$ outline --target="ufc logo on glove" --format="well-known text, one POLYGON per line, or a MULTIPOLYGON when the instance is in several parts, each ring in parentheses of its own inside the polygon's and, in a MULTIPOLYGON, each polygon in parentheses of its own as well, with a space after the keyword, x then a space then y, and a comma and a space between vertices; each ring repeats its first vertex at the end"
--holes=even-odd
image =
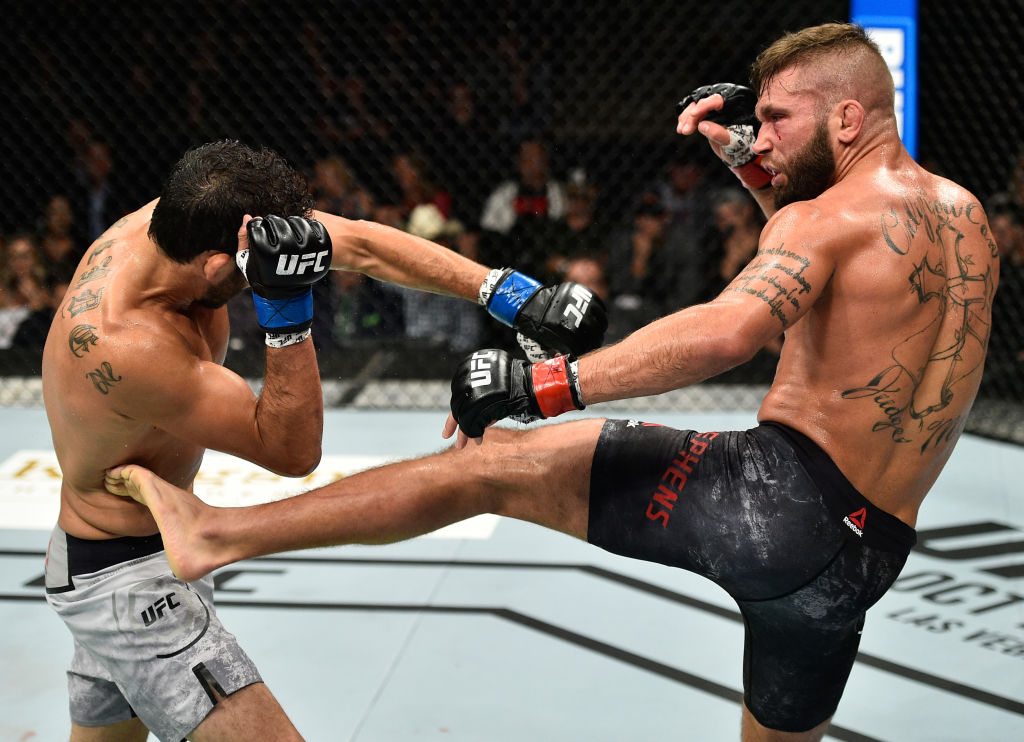
POLYGON ((485 351, 478 351, 472 354, 470 368, 471 372, 470 377, 470 384, 472 388, 491 384, 492 378, 490 370, 493 364, 495 352, 487 350, 485 351))
POLYGON ((324 264, 324 260, 330 255, 329 249, 314 253, 307 253, 299 255, 293 254, 280 254, 275 273, 280 276, 297 275, 303 275, 307 269, 312 268, 318 273, 327 270, 328 266, 324 264))
POLYGON ((567 304, 563 312, 563 317, 572 317, 572 326, 578 328, 589 305, 593 297, 592 292, 582 285, 574 284, 571 291, 571 303, 567 304))

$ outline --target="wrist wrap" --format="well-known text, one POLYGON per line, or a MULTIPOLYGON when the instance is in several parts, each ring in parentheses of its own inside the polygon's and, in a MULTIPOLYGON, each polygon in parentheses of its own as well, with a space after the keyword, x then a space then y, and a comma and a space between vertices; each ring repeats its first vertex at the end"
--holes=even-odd
POLYGON ((567 356, 557 356, 554 358, 531 366, 531 379, 533 387, 533 393, 542 416, 546 418, 553 417, 574 409, 582 410, 586 407, 581 400, 575 361, 570 362, 567 356))
MULTIPOLYGON (((513 327, 515 319, 519 312, 527 301, 541 286, 539 282, 523 274, 511 269, 505 269, 500 276, 498 282, 486 303, 489 314, 506 326, 513 327)), ((482 286, 481 297, 485 293, 482 286)))

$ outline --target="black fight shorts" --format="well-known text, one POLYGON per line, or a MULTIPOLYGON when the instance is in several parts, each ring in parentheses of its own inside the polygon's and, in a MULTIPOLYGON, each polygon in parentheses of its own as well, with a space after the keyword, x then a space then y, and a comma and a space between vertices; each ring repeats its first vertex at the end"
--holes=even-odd
POLYGON ((804 435, 779 424, 767 423, 747 431, 702 433, 631 421, 607 420, 592 461, 588 541, 613 553, 677 567, 706 576, 727 591, 738 603, 746 627, 743 676, 745 704, 760 723, 775 730, 798 732, 814 728, 835 713, 855 658, 865 613, 893 584, 917 538, 913 528, 871 504, 854 488, 825 453, 804 435))

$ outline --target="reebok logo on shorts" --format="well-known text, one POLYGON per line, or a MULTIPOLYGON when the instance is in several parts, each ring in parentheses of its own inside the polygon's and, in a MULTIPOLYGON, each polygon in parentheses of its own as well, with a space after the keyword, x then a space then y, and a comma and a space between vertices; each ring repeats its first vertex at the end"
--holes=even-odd
POLYGON ((843 521, 858 537, 862 537, 866 519, 866 508, 863 507, 858 510, 844 517, 843 521))

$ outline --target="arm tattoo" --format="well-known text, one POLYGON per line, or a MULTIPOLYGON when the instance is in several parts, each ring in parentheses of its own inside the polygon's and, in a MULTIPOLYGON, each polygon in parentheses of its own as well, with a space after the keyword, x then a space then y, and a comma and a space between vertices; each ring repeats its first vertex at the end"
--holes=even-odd
POLYGON ((809 258, 784 249, 782 244, 777 248, 760 250, 752 261, 729 285, 725 290, 748 294, 759 298, 769 306, 771 314, 779 320, 783 329, 787 328, 791 322, 789 311, 800 309, 799 295, 809 293, 813 289, 803 274, 810 264, 809 258))
POLYGON ((79 358, 84 357, 80 354, 90 352, 90 346, 97 343, 99 338, 95 333, 95 327, 87 324, 79 324, 74 327, 69 334, 68 339, 69 347, 73 355, 79 358))
POLYGON ((68 302, 66 307, 71 316, 74 317, 83 312, 89 311, 96 308, 100 304, 104 289, 103 287, 94 292, 90 289, 86 289, 81 293, 72 297, 68 302))
POLYGON ((122 380, 123 377, 115 375, 109 362, 103 362, 99 367, 92 371, 85 374, 86 378, 91 380, 96 389, 105 395, 109 393, 110 388, 116 383, 122 380))
POLYGON ((87 265, 92 263, 93 259, 102 253, 114 244, 114 239, 108 239, 93 249, 87 261, 87 265))
POLYGON ((872 428, 873 432, 886 431, 895 442, 919 445, 921 454, 956 438, 966 421, 966 414, 951 414, 946 410, 954 400, 957 383, 981 372, 990 330, 990 315, 995 288, 990 265, 979 266, 961 244, 969 231, 979 234, 988 250, 996 249, 976 203, 958 205, 919 198, 915 201, 905 200, 902 212, 892 210, 881 218, 882 235, 888 247, 901 256, 907 256, 913 247, 917 248, 907 280, 919 303, 932 309, 926 320, 890 352, 894 363, 879 372, 863 386, 843 391, 843 399, 871 398, 883 416, 872 428), (922 346, 930 349, 927 359, 921 365, 922 346), (915 237, 923 233, 923 250, 915 237))
POLYGON ((76 285, 76 289, 81 287, 86 283, 104 278, 110 271, 109 266, 112 259, 109 255, 101 264, 92 267, 83 272, 76 285))

